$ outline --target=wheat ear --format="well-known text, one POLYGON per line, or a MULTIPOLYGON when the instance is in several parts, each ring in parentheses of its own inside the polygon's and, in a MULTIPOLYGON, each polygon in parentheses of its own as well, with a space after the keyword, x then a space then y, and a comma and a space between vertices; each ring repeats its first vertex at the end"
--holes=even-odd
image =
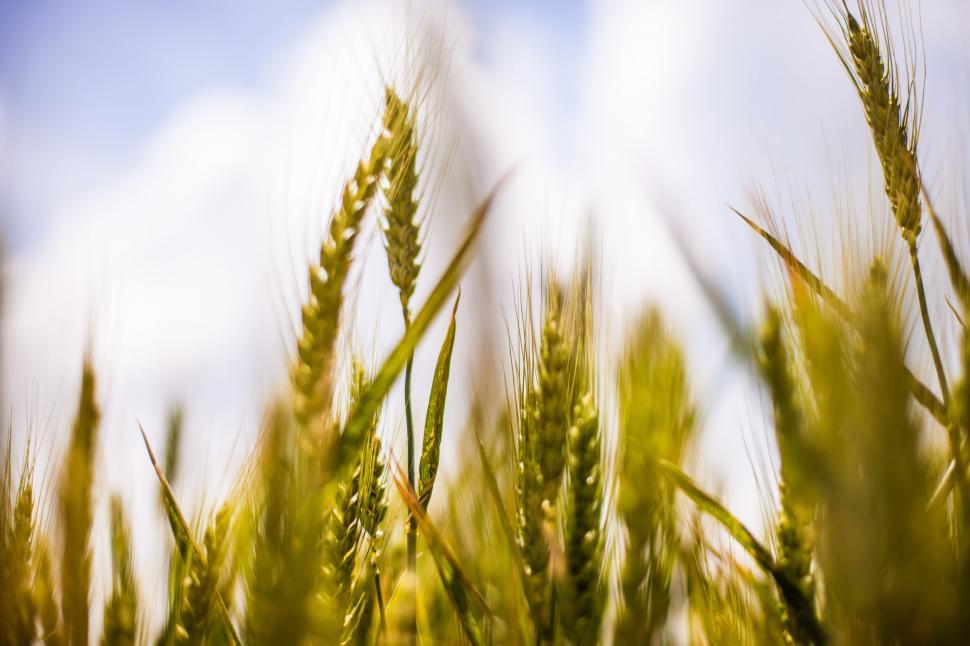
POLYGON ((120 497, 113 496, 110 505, 110 523, 112 566, 112 590, 105 607, 102 634, 102 646, 135 646, 138 630, 138 596, 132 564, 130 528, 125 517, 120 497))
POLYGON ((224 584, 228 553, 228 544, 233 507, 227 502, 218 512, 206 528, 199 553, 190 555, 190 560, 184 606, 180 614, 181 628, 180 634, 185 643, 209 643, 232 639, 219 606, 221 595, 222 603, 229 604, 230 596, 220 594, 229 588, 224 584))
POLYGON ((620 574, 620 589, 622 600, 615 625, 616 640, 620 643, 647 643, 658 636, 667 619, 671 595, 671 579, 679 548, 675 519, 673 489, 662 479, 657 467, 657 459, 662 457, 679 464, 694 429, 694 414, 689 392, 684 357, 680 347, 670 335, 657 311, 649 310, 642 315, 626 346, 625 359, 619 370, 620 442, 618 512, 626 533, 625 553, 620 574))
POLYGON ((390 133, 386 196, 387 206, 384 211, 384 238, 391 281, 397 287, 405 318, 409 317, 410 301, 420 269, 418 258, 420 252, 419 225, 416 217, 418 206, 416 191, 418 179, 417 166, 417 142, 415 116, 411 109, 392 88, 388 87, 386 93, 385 130, 390 133))
POLYGON ((591 393, 586 393, 579 400, 573 412, 573 422, 568 435, 569 464, 567 521, 565 535, 565 552, 568 571, 568 590, 563 617, 566 632, 572 642, 578 645, 598 643, 602 608, 601 587, 600 581, 603 543, 601 519, 603 489, 602 485, 599 417, 591 393))
POLYGON ((318 263, 309 268, 309 296, 302 309, 303 330, 297 346, 298 360, 291 373, 294 398, 294 412, 298 421, 304 425, 319 419, 330 403, 334 346, 338 331, 343 299, 343 288, 349 269, 356 240, 364 216, 376 193, 379 181, 385 172, 390 135, 386 130, 382 130, 367 157, 359 162, 353 177, 344 187, 338 207, 332 216, 327 236, 321 247, 318 263))
MULTIPOLYGON (((761 373, 770 392, 773 404, 775 433, 781 459, 779 483, 780 512, 776 527, 776 537, 778 545, 778 565, 801 589, 807 599, 814 599, 814 582, 811 571, 813 546, 810 537, 810 525, 813 512, 811 504, 805 500, 806 483, 797 479, 799 472, 797 461, 803 438, 803 417, 796 398, 796 387, 789 368, 790 358, 783 338, 780 314, 776 308, 769 306, 760 336, 762 351, 758 362, 761 373)), ((810 637, 783 603, 782 615, 787 635, 795 643, 809 643, 810 637)))
MULTIPOLYGON (((0 635, 9 643, 31 643, 36 635, 35 625, 36 607, 31 591, 31 564, 34 540, 34 506, 31 467, 29 457, 25 461, 15 499, 10 502, 7 490, 9 482, 0 484, 4 489, 1 511, 4 520, 0 524, 0 549, 3 555, 3 561, 0 565, 0 581, 4 588, 0 596, 0 618, 3 624, 0 628, 0 635), (8 520, 7 514, 12 512, 12 519, 8 520)), ((5 470, 4 480, 9 480, 9 461, 5 470)))

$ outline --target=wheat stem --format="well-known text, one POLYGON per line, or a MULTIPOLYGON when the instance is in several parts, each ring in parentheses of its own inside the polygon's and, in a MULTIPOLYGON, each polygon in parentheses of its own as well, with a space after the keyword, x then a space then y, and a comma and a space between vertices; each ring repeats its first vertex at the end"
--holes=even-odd
POLYGON ((60 485, 60 502, 63 525, 62 593, 63 615, 70 643, 75 646, 82 646, 88 644, 89 606, 88 600, 91 576, 91 556, 89 546, 93 512, 92 499, 94 456, 97 442, 100 413, 95 398, 95 374, 91 362, 85 361, 82 372, 81 388, 78 406, 60 485))

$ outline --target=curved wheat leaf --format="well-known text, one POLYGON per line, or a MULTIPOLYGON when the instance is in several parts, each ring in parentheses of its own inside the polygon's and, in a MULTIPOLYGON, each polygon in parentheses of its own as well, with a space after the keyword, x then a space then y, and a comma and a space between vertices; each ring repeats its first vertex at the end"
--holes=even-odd
POLYGON ((442 582, 457 613, 466 637, 474 646, 485 645, 483 626, 470 602, 471 600, 484 612, 489 615, 493 614, 484 597, 461 566, 460 560, 432 523, 420 503, 416 494, 400 471, 400 466, 394 480, 401 496, 425 538, 442 582))
MULTIPOLYGON (((753 230, 766 241, 785 263, 787 267, 843 319, 852 321, 848 305, 795 255, 788 247, 769 232, 758 225, 733 207, 729 207, 737 215, 753 230)), ((905 375, 914 399, 919 403, 944 427, 948 426, 949 418, 946 408, 941 400, 904 365, 905 375)))
POLYGON ((429 399, 423 441, 423 447, 419 465, 420 478, 418 488, 420 503, 426 510, 429 504, 438 468, 443 431, 444 412, 450 372, 450 366, 456 331, 456 316, 460 298, 460 291, 454 304, 450 323, 438 357, 429 399))
POLYGON ((782 599, 789 611, 813 644, 821 645, 827 643, 826 635, 814 612, 812 600, 806 598, 801 589, 776 562, 771 554, 742 523, 719 502, 700 488, 690 477, 674 464, 662 458, 658 458, 657 462, 665 476, 693 501, 701 511, 713 517, 745 550, 775 583, 782 599))
MULTIPOLYGON (((153 450, 142 426, 139 422, 139 429, 151 462, 161 487, 166 510, 174 537, 178 546, 186 552, 191 552, 193 558, 204 558, 204 553, 192 536, 189 525, 165 476, 158 464, 153 450)), ((233 644, 238 645, 242 643, 235 628, 227 606, 220 591, 216 591, 216 598, 218 609, 227 629, 228 636, 233 644)))

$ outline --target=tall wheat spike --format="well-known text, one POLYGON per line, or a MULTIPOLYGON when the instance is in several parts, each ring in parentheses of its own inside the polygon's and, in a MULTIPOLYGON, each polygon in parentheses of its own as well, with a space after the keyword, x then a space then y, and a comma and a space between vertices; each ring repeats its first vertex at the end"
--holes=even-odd
POLYGON ((0 584, 4 588, 0 592, 0 635, 6 643, 30 643, 36 635, 35 623, 37 608, 31 592, 32 562, 35 535, 32 466, 29 460, 29 451, 15 492, 11 492, 9 446, 7 459, 0 476, 5 481, 0 484, 3 490, 0 500, 0 512, 3 516, 0 526, 0 552, 3 556, 0 566, 0 584))
MULTIPOLYGON (((796 387, 790 368, 791 360, 784 341, 780 314, 776 308, 768 307, 761 334, 761 354, 758 358, 760 370, 771 394, 773 404, 775 433, 781 459, 779 482, 780 513, 777 521, 776 532, 779 565, 791 580, 798 584, 806 598, 815 599, 814 582, 811 571, 812 559, 811 523, 814 510, 804 494, 804 475, 799 474, 798 450, 803 443, 804 426, 803 415, 796 397, 796 387)), ((788 637, 793 643, 809 643, 809 636, 801 632, 801 626, 782 604, 782 615, 788 637)))
POLYGON ((568 389, 572 376, 570 372, 570 350, 563 335, 564 314, 560 287, 551 279, 546 290, 544 319, 537 343, 527 340, 523 352, 518 400, 518 472, 516 481, 517 499, 517 538, 525 565, 525 591, 538 641, 551 641, 555 627, 551 604, 550 555, 558 533, 556 508, 566 461, 566 443, 571 400, 568 389))
POLYGON ((138 635, 139 613, 138 594, 132 560, 130 529, 126 520, 120 498, 113 496, 111 500, 110 511, 111 550, 112 556, 112 589, 104 610, 102 637, 102 646, 134 646, 138 635))
MULTIPOLYGON (((851 67, 843 56, 862 103, 875 147, 883 169, 885 191, 910 256, 922 321, 939 383, 944 406, 950 408, 947 379, 928 309, 917 241, 922 226, 921 185, 916 157, 919 129, 919 106, 915 98, 915 88, 913 84, 903 89, 906 97, 904 107, 900 106, 898 69, 888 37, 880 39, 877 28, 877 16, 871 6, 864 3, 859 6, 860 18, 856 18, 846 5, 844 12, 844 34, 851 60, 851 67)), ((970 515, 970 484, 967 480, 966 465, 961 452, 959 433, 951 419, 949 426, 951 449, 958 468, 957 477, 964 514, 970 515)))
POLYGON ((350 635, 345 635, 345 628, 357 605, 355 601, 355 573, 358 551, 362 535, 362 525, 359 517, 362 465, 360 461, 345 482, 340 482, 334 506, 330 511, 323 543, 324 557, 324 574, 322 594, 326 596, 328 603, 323 631, 331 640, 343 642, 350 635))
MULTIPOLYGON (((420 252, 419 227, 416 217, 418 205, 416 200, 417 174, 417 145, 414 115, 410 108, 391 87, 386 87, 385 129, 390 132, 388 182, 386 193, 387 205, 383 227, 386 252, 391 280, 398 290, 405 327, 410 325, 410 301, 420 268, 416 258, 420 252)), ((409 358, 406 366, 404 387, 408 477, 412 487, 416 487, 415 453, 416 445, 411 396, 413 358, 409 358)), ((406 527, 407 538, 408 566, 413 570, 416 563, 416 532, 413 519, 409 516, 406 527)))
MULTIPOLYGON (((371 587, 365 585, 361 593, 364 603, 360 606, 355 637, 358 641, 371 634, 372 619, 376 609, 382 631, 386 628, 381 559, 387 538, 383 528, 388 512, 388 486, 386 468, 381 453, 381 442, 377 434, 379 410, 366 431, 362 460, 362 478, 358 513, 361 526, 367 537, 366 563, 364 568, 365 578, 373 582, 371 587)), ((363 393, 367 383, 367 376, 361 366, 355 373, 353 399, 358 400, 363 393)))
POLYGON ((540 504, 546 521, 551 524, 555 522, 557 501, 564 472, 566 457, 566 440, 569 423, 571 396, 569 390, 572 377, 569 342, 564 334, 564 316, 561 289, 554 283, 548 288, 545 321, 542 329, 537 368, 537 382, 535 419, 541 500, 540 504))
POLYGON ((92 494, 94 459, 97 442, 100 413, 95 397, 95 374, 91 362, 84 361, 79 401, 59 486, 59 499, 63 538, 61 566, 61 591, 64 623, 69 642, 73 645, 82 646, 88 643, 89 621, 89 598, 91 575, 91 559, 89 543, 92 526, 92 494))
POLYGON ((418 146, 414 112, 391 87, 386 87, 385 130, 390 133, 386 196, 387 206, 384 211, 384 223, 383 227, 387 257, 391 280, 398 292, 405 319, 409 319, 410 303, 420 269, 418 258, 421 249, 419 238, 419 223, 416 216, 418 207, 417 196, 417 154, 418 146))
POLYGON ((899 84, 892 49, 888 50, 889 65, 883 56, 876 30, 876 18, 869 7, 861 5, 861 22, 847 8, 845 12, 845 33, 854 81, 863 106, 883 172, 886 194, 892 207, 893 214, 904 238, 910 244, 914 244, 921 230, 920 183, 915 162, 918 128, 917 106, 910 98, 909 88, 903 90, 907 98, 905 105, 901 106, 899 84))

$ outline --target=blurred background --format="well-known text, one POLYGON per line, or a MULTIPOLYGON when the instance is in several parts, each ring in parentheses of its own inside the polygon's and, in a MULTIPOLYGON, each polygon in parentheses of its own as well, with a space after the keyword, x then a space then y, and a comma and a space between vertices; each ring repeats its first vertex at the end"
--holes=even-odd
MULTIPOLYGON (((160 445, 167 411, 178 402, 185 408, 184 467, 178 489, 189 505, 230 486, 255 437, 265 404, 283 388, 307 273, 341 186, 368 141, 387 83, 423 88, 421 121, 427 144, 422 181, 425 253, 418 301, 434 281, 472 208, 507 170, 515 168, 490 220, 479 259, 465 280, 449 410, 444 455, 459 449, 472 391, 505 396, 509 339, 526 282, 548 266, 568 268, 586 245, 596 254, 604 346, 616 350, 629 317, 649 302, 660 302, 686 346, 705 429, 693 470, 746 521, 759 526, 762 501, 755 467, 772 461, 760 394, 730 356, 726 339, 682 257, 679 238, 742 319, 758 315, 761 289, 777 283, 777 267, 728 206, 751 211, 762 194, 809 263, 824 269, 851 234, 880 243, 890 220, 879 192, 863 190, 877 172, 854 91, 807 4, 794 0, 667 0, 241 1, 153 2, 0 0, 0 218, 4 248, 2 401, 17 443, 32 430, 42 470, 67 436, 85 350, 96 359, 104 417, 99 472, 104 489, 121 489, 129 500, 154 495, 155 483, 137 433, 138 421, 160 445), (839 220, 856 204, 877 223, 839 220)), ((942 204, 961 209, 965 196, 953 193, 966 166, 970 2, 935 0, 889 5, 892 14, 913 16, 925 54, 925 125, 920 142, 928 183, 942 204)), ((372 227, 364 237, 346 319, 354 322, 350 344, 374 365, 402 331, 396 295, 389 286, 379 233, 372 227)), ((417 353, 415 399, 424 402, 444 321, 440 321, 417 353)), ((403 436, 400 397, 394 394, 385 413, 386 433, 403 436)), ((921 336, 913 334, 910 351, 915 372, 931 375, 921 336)), ((135 526, 159 525, 153 508, 132 511, 135 526)), ((135 547, 145 558, 156 550, 144 542, 135 547)), ((964 209, 957 229, 966 236, 964 209)))

